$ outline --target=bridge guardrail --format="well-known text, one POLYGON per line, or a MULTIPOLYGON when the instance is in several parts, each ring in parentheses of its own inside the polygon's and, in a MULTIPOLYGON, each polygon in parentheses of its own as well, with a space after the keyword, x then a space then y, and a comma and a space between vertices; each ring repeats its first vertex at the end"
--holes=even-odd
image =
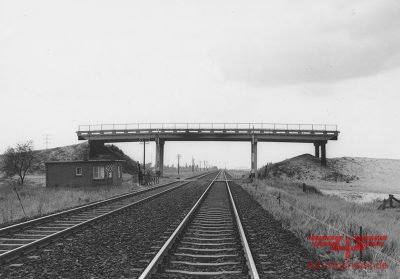
POLYGON ((84 125, 79 125, 78 132, 103 131, 110 131, 121 130, 125 131, 130 130, 268 130, 272 131, 276 130, 285 131, 311 131, 338 132, 336 124, 295 124, 273 123, 127 123, 125 124, 106 124, 84 125))

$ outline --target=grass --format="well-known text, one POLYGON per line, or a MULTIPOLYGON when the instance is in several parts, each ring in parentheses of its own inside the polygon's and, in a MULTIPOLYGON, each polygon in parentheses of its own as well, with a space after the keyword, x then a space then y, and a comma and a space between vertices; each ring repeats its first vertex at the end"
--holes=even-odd
MULTIPOLYGON (((15 186, 21 200, 26 216, 25 215, 13 186, 15 183, 13 180, 0 178, 0 224, 7 225, 18 221, 52 213, 55 212, 105 199, 135 190, 143 188, 143 186, 138 186, 137 181, 137 176, 124 173, 123 178, 122 186, 112 187, 108 186, 77 188, 69 188, 65 187, 49 188, 45 188, 45 175, 27 175, 26 180, 23 186, 15 186)), ((159 184, 164 184, 173 181, 178 177, 177 170, 172 169, 166 172, 166 176, 160 179, 159 184)), ((190 169, 183 169, 180 173, 180 178, 185 178, 199 174, 202 172, 196 172, 192 173, 190 169)))
MULTIPOLYGON (((373 247, 378 251, 400 262, 400 228, 398 224, 400 217, 398 213, 389 210, 383 211, 377 211, 375 203, 363 204, 358 204, 347 202, 339 198, 331 196, 325 196, 316 191, 312 193, 303 193, 301 184, 276 179, 267 181, 262 180, 252 183, 242 183, 242 187, 252 195, 262 207, 271 213, 277 219, 281 221, 283 226, 292 231, 303 241, 305 246, 319 254, 320 258, 325 261, 343 261, 345 252, 332 252, 327 249, 312 247, 306 236, 313 235, 343 235, 342 232, 353 236, 359 234, 359 226, 363 227, 363 234, 372 235, 388 235, 384 248, 373 247), (277 198, 279 194, 283 202, 279 205, 277 198), (315 217, 319 222, 309 216, 315 217)), ((388 259, 371 249, 364 252, 363 261, 376 261, 384 260, 391 268, 383 271, 341 271, 333 273, 334 278, 400 278, 400 266, 393 263, 388 259)), ((353 260, 358 260, 358 252, 353 252, 353 260)))
MULTIPOLYGON (((45 180, 45 175, 29 175, 26 179, 26 183, 22 186, 15 187, 19 195, 26 214, 25 216, 13 186, 12 180, 1 179, 0 184, 0 224, 6 225, 24 219, 31 218, 74 207, 101 200, 142 188, 142 186, 138 186, 132 183, 132 176, 124 173, 122 186, 112 187, 108 186, 77 188, 65 188, 61 187, 53 188, 44 188, 45 180)), ((159 183, 165 183, 169 181, 165 179, 159 183)))

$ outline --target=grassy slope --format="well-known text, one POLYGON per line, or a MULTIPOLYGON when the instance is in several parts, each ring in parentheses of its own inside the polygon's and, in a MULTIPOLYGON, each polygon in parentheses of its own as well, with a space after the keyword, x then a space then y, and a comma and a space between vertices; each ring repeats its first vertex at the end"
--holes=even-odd
POLYGON ((265 172, 265 166, 259 170, 260 177, 279 178, 294 181, 301 181, 320 188, 331 189, 351 189, 355 191, 364 191, 400 194, 400 160, 364 158, 354 158, 346 157, 327 159, 327 167, 321 166, 320 161, 309 154, 305 154, 287 160, 270 165, 265 172))
POLYGON ((303 179, 332 181, 339 182, 350 182, 358 179, 357 175, 346 174, 348 173, 343 172, 343 168, 341 169, 337 168, 337 161, 340 159, 327 159, 327 167, 321 166, 320 160, 309 154, 305 154, 273 164, 267 168, 267 174, 264 166, 259 172, 263 177, 265 174, 269 177, 282 178, 303 179))
MULTIPOLYGON (((343 253, 334 253, 322 248, 312 248, 306 236, 315 235, 340 235, 344 232, 350 235, 358 235, 359 227, 363 226, 364 234, 373 235, 388 235, 384 249, 374 248, 393 259, 400 259, 400 241, 398 237, 400 230, 397 222, 399 218, 397 211, 379 211, 374 204, 358 204, 350 203, 336 197, 326 196, 316 193, 304 193, 297 183, 279 179, 270 179, 262 180, 252 183, 242 183, 242 187, 250 193, 261 206, 273 214, 275 218, 282 221, 283 226, 294 232, 309 249, 314 249, 320 256, 322 261, 335 261, 339 262, 343 260, 343 253), (276 199, 279 194, 282 201, 280 205, 276 199)), ((364 260, 377 262, 383 260, 390 265, 390 269, 382 272, 378 271, 360 271, 334 272, 334 278, 400 278, 400 266, 397 266, 387 258, 376 253, 369 248, 364 254, 364 260)), ((353 253, 352 261, 357 261, 358 253, 353 253)))
MULTIPOLYGON (((73 145, 53 148, 45 150, 35 150, 34 153, 36 158, 36 162, 32 172, 39 174, 44 174, 45 170, 45 165, 43 164, 47 161, 63 161, 82 160, 88 158, 89 150, 88 143, 84 141, 84 143, 73 145)), ((133 174, 137 173, 137 162, 135 161, 125 154, 117 147, 113 145, 105 145, 105 148, 100 148, 95 151, 96 155, 94 159, 103 159, 122 160, 126 161, 123 166, 123 170, 128 173, 133 174)))
MULTIPOLYGON (((390 270, 381 271, 358 271, 334 272, 334 278, 400 278, 400 267, 384 256, 385 255, 397 260, 400 256, 399 227, 397 223, 399 219, 398 210, 377 210, 377 203, 355 204, 336 197, 302 192, 301 187, 303 182, 320 188, 343 189, 355 191, 396 192, 400 187, 400 160, 361 158, 352 158, 346 157, 329 159, 326 167, 321 166, 320 161, 309 154, 305 154, 268 166, 267 171, 263 168, 259 170, 259 175, 269 178, 252 183, 241 184, 261 205, 278 219, 282 221, 284 226, 296 233, 306 246, 320 254, 322 261, 342 261, 343 255, 339 253, 330 253, 328 249, 312 248, 306 237, 312 235, 340 235, 344 232, 350 235, 357 235, 361 225, 365 234, 372 235, 387 235, 388 239, 383 249, 376 249, 384 254, 383 256, 370 249, 364 255, 364 260, 370 260, 374 261, 385 260, 390 266, 390 270), (276 199, 279 194, 282 200, 280 205, 276 199)), ((357 253, 354 253, 353 260, 357 260, 357 253)))

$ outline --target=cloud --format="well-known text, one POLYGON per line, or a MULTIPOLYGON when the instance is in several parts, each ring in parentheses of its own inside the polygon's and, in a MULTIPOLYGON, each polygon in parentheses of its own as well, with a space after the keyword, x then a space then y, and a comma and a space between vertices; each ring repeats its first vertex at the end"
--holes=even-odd
POLYGON ((249 85, 258 87, 288 85, 302 83, 323 83, 374 75, 400 66, 400 19, 398 15, 400 4, 395 0, 355 1, 339 1, 333 0, 329 2, 302 1, 302 5, 296 4, 292 5, 293 1, 289 2, 275 2, 258 10, 250 21, 234 29, 227 29, 228 34, 223 37, 212 53, 218 64, 225 80, 245 82, 249 85))

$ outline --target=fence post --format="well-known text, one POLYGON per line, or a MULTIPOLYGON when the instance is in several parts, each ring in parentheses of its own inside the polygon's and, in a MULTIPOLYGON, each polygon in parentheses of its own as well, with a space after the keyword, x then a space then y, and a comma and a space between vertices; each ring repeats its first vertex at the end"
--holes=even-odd
POLYGON ((362 240, 362 226, 360 226, 360 261, 362 261, 362 256, 363 256, 362 254, 363 244, 361 240, 362 240))
POLYGON ((16 188, 15 183, 13 183, 13 188, 16 194, 18 199, 23 212, 25 217, 27 217, 24 207, 21 200, 18 192, 16 188))

